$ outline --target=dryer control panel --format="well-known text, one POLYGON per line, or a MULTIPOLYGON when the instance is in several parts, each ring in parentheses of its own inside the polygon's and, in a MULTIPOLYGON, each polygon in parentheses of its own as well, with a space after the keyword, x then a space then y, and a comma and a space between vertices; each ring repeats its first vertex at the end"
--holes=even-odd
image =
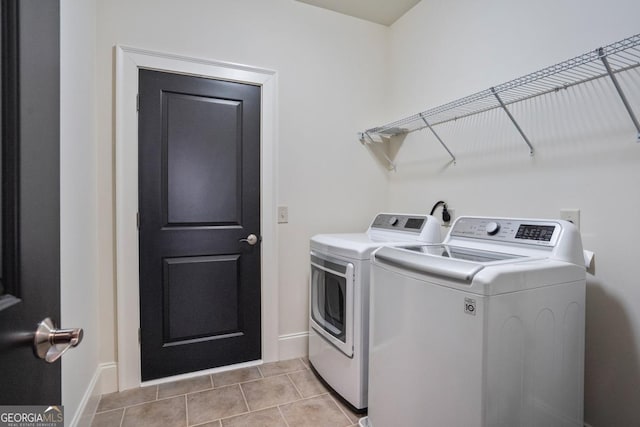
POLYGON ((376 216, 371 226, 372 229, 378 229, 400 231, 411 232, 419 234, 424 226, 428 219, 427 216, 417 215, 391 214, 381 213, 376 216))
POLYGON ((554 221, 500 218, 467 217, 460 217, 454 224, 449 236, 481 239, 540 246, 555 246, 559 237, 562 227, 561 223, 554 221))

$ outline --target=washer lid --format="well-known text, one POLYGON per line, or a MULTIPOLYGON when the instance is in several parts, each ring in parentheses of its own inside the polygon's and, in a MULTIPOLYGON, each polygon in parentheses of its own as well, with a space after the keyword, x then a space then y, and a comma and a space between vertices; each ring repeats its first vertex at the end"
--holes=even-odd
POLYGON ((413 245, 401 247, 383 247, 373 253, 372 263, 401 276, 407 276, 422 281, 480 295, 495 295, 537 288, 557 284, 584 281, 587 276, 583 267, 547 256, 507 253, 441 244, 443 245, 413 245))
POLYGON ((476 274, 488 265, 492 265, 516 260, 520 261, 526 258, 520 255, 488 251, 481 251, 462 247, 441 244, 437 245, 419 245, 390 249, 383 248, 375 253, 375 259, 397 267, 416 272, 466 282, 471 282, 476 274))
POLYGON ((470 248, 442 244, 432 245, 426 245, 404 246, 403 249, 409 251, 432 255, 446 258, 484 263, 522 258, 522 255, 484 250, 478 250, 470 248))

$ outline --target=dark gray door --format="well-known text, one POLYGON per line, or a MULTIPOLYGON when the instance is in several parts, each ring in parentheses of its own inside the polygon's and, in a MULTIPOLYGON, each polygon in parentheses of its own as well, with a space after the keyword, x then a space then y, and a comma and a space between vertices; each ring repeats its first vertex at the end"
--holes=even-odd
POLYGON ((260 109, 261 89, 256 86, 140 69, 139 80, 139 202, 141 363, 143 380, 147 380, 258 359, 261 355, 260 299, 260 109))
POLYGON ((60 377, 60 361, 49 364, 35 357, 32 343, 37 324, 46 317, 51 317, 56 323, 60 323, 59 152, 59 2, 52 0, 2 0, 2 275, 0 285, 0 405, 15 404, 44 405, 61 404, 60 377))

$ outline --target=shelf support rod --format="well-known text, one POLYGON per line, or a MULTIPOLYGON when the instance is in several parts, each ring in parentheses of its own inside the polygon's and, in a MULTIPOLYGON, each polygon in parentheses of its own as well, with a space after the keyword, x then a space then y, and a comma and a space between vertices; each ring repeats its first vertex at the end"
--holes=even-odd
POLYGON ((494 87, 490 87, 491 91, 499 103, 501 107, 505 112, 530 149, 530 155, 534 155, 534 148, 525 134, 502 100, 499 96, 494 87))
POLYGON ((622 89, 609 63, 605 52, 602 47, 598 49, 598 54, 605 67, 608 74, 630 117, 633 123, 636 128, 637 134, 637 142, 640 142, 640 123, 637 118, 622 89))
POLYGON ((425 124, 444 148, 452 158, 453 162, 456 163, 456 158, 433 128, 430 123, 426 120, 422 113, 418 114, 425 124))
MULTIPOLYGON (((386 159, 389 164, 388 169, 391 170, 395 171, 396 170, 396 166, 395 164, 384 151, 384 148, 381 153, 385 159, 386 159)), ((369 132, 366 131, 362 134, 369 140, 368 144, 375 144, 375 142, 371 136, 370 136, 369 132)))

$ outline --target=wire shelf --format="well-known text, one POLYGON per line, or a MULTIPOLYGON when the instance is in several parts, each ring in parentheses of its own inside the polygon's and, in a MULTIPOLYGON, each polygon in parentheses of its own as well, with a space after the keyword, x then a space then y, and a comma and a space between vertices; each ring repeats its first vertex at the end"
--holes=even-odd
POLYGON ((556 92, 597 79, 609 76, 612 80, 636 127, 640 138, 640 125, 616 79, 616 74, 640 67, 640 33, 606 46, 493 87, 379 127, 370 128, 360 134, 360 139, 366 142, 371 140, 372 135, 387 137, 412 132, 426 128, 430 129, 455 161, 454 156, 435 133, 432 127, 445 123, 499 108, 504 109, 513 123, 521 134, 533 154, 533 148, 525 135, 507 109, 509 105, 546 94, 556 92))

